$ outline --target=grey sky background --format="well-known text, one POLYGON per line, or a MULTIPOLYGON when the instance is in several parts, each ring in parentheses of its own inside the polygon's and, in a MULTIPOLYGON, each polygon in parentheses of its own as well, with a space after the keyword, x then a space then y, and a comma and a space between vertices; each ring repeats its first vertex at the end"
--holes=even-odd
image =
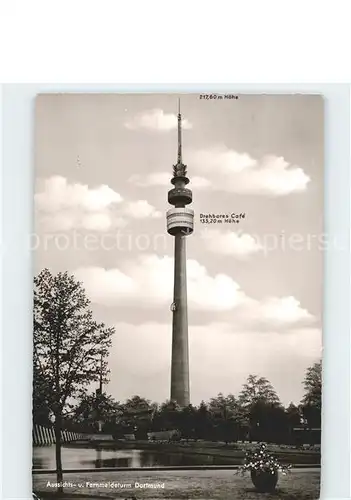
MULTIPOLYGON (((188 281, 191 401, 196 404, 221 392, 237 394, 249 373, 265 376, 272 382, 283 403, 299 402, 303 394, 302 382, 306 368, 319 359, 321 351, 322 279, 322 251, 318 240, 323 232, 323 100, 320 96, 297 95, 282 96, 262 95, 242 95, 236 100, 204 100, 192 94, 180 96, 184 122, 183 153, 193 192, 196 230, 188 239, 188 281), (240 224, 200 224, 200 213, 228 214, 245 212, 240 224)), ((46 266, 54 272, 69 270, 84 283, 97 319, 117 327, 109 362, 112 378, 107 390, 119 401, 136 394, 161 402, 169 397, 170 373, 173 238, 166 234, 165 212, 169 207, 167 197, 177 145, 176 126, 177 94, 58 94, 38 96, 36 106, 35 160, 36 164, 36 273, 46 266)))

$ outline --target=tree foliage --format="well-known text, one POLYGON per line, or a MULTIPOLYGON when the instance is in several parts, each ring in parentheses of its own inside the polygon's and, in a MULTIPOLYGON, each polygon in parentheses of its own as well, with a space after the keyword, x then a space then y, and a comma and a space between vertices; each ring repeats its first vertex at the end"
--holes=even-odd
POLYGON ((304 383, 305 394, 301 402, 301 409, 307 424, 311 427, 319 428, 321 425, 322 393, 322 362, 319 361, 307 369, 303 385, 304 383))
POLYGON ((100 363, 101 354, 106 359, 111 342, 111 337, 114 332, 113 328, 108 328, 102 323, 97 323, 93 318, 92 312, 88 307, 90 303, 81 284, 66 272, 53 275, 48 269, 44 269, 34 280, 34 331, 33 335, 34 369, 38 376, 37 380, 41 380, 51 389, 46 391, 48 404, 55 416, 62 413, 71 399, 79 397, 90 384, 97 381, 102 373, 105 379, 108 373, 106 360, 100 363))
POLYGON ((280 404, 279 399, 274 389, 271 384, 266 378, 251 374, 248 377, 246 382, 243 387, 238 399, 241 406, 245 408, 250 408, 259 401, 263 401, 270 404, 280 404))
POLYGON ((219 440, 223 440, 227 443, 231 441, 236 441, 238 436, 239 416, 240 415, 238 402, 232 394, 225 396, 220 392, 216 397, 211 399, 208 406, 212 422, 212 430, 219 440))
POLYGON ((289 427, 292 429, 299 426, 302 422, 302 417, 301 408, 292 403, 290 403, 288 407, 286 409, 286 414, 289 427))
POLYGON ((51 387, 47 380, 43 376, 39 370, 36 364, 34 364, 33 369, 33 386, 32 399, 33 409, 32 413, 33 417, 33 423, 45 426, 51 425, 51 418, 50 420, 51 412, 49 402, 48 400, 51 392, 51 387))
POLYGON ((127 433, 136 433, 137 437, 143 439, 147 439, 147 433, 150 429, 153 415, 155 408, 150 401, 139 396, 135 395, 120 406, 119 411, 119 419, 118 419, 120 427, 127 433))
POLYGON ((322 365, 321 360, 312 366, 308 368, 305 376, 304 383, 305 394, 301 404, 314 406, 317 408, 321 409, 322 401, 322 365))
POLYGON ((86 430, 87 432, 92 431, 96 432, 97 425, 97 421, 100 420, 104 423, 104 426, 110 427, 116 420, 120 406, 121 405, 110 396, 103 392, 101 395, 94 393, 85 395, 73 410, 71 419, 74 424, 81 425, 81 428, 86 430))

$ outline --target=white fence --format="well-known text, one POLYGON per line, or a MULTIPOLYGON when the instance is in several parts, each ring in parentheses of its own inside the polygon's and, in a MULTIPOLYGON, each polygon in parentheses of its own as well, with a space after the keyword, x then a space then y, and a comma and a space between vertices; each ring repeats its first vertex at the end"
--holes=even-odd
MULTIPOLYGON (((45 446, 54 444, 56 442, 54 429, 37 425, 33 425, 33 446, 45 446)), ((61 443, 70 442, 80 439, 82 439, 86 436, 83 434, 76 433, 63 430, 61 433, 61 443)))

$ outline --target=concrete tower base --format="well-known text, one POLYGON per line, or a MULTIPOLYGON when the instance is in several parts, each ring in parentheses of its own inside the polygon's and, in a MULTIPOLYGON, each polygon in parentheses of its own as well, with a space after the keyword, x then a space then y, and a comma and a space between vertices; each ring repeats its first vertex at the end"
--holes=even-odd
POLYGON ((173 313, 172 344, 171 388, 171 400, 175 401, 179 406, 184 407, 190 405, 189 374, 188 332, 187 295, 186 256, 186 236, 180 234, 175 235, 174 270, 174 299, 175 309, 173 313))

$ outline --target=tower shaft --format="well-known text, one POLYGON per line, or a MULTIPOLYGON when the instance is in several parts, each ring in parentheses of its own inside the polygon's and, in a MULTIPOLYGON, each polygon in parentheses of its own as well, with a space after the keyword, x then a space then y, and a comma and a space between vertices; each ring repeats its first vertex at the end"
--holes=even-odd
POLYGON ((187 300, 186 252, 186 236, 178 233, 175 237, 174 260, 174 304, 176 304, 176 308, 173 313, 172 334, 172 355, 171 378, 171 400, 176 402, 179 406, 184 407, 190 405, 189 380, 189 365, 188 342, 188 323, 187 300))

